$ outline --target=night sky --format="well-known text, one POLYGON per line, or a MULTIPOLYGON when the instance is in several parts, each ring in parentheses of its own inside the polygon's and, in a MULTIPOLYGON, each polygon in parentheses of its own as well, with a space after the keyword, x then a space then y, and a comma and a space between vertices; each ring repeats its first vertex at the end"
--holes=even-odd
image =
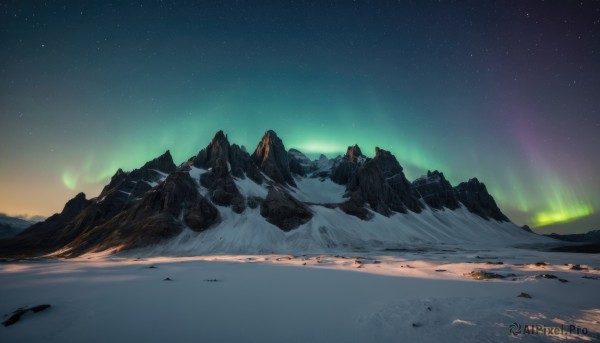
POLYGON ((2 1, 0 20, 0 213, 46 216, 61 210, 66 201, 80 191, 95 197, 119 167, 130 170, 170 149, 178 165, 207 145, 216 131, 222 128, 233 142, 244 145, 252 152, 265 130, 275 129, 288 148, 297 148, 314 158, 322 152, 331 158, 345 151, 347 146, 357 143, 369 157, 377 146, 394 152, 411 181, 430 169, 443 171, 454 185, 475 176, 485 183, 505 213, 517 224, 530 224, 538 232, 584 232, 600 226, 600 1, 477 1, 358 1, 144 1, 128 2, 92 1, 2 1))

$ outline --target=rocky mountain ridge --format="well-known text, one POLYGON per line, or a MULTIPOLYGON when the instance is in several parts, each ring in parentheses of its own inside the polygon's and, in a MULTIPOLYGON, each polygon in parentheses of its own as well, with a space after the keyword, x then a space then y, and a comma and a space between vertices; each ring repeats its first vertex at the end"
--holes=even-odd
POLYGON ((256 208, 265 222, 275 226, 284 232, 291 232, 314 219, 317 207, 340 210, 347 215, 368 221, 379 215, 389 217, 398 214, 418 214, 424 211, 454 211, 465 207, 472 215, 499 222, 508 222, 508 218, 499 209, 483 183, 474 178, 452 187, 441 172, 434 171, 412 182, 407 179, 399 162, 389 151, 376 148, 374 158, 367 158, 357 145, 349 146, 345 155, 332 159, 322 156, 313 162, 296 149, 286 150, 283 141, 270 129, 264 135, 252 154, 236 144, 231 144, 222 130, 218 132, 207 146, 181 165, 176 166, 169 151, 129 173, 119 169, 97 197, 88 200, 82 192, 66 203, 62 212, 34 225, 14 238, 0 240, 0 256, 27 256, 54 253, 68 257, 111 248, 132 249, 160 243, 181 234, 186 228, 199 233, 220 226, 224 220, 227 208, 235 215, 243 216, 256 208), (306 180, 327 183, 346 190, 332 202, 321 202, 298 197, 306 180))

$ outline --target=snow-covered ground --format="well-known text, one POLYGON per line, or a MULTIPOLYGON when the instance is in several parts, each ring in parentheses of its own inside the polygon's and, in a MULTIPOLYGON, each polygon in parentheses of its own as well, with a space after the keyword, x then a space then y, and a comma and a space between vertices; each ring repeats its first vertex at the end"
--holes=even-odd
POLYGON ((600 335, 600 255, 553 253, 513 248, 483 249, 465 244, 441 249, 424 248, 371 252, 347 252, 342 255, 218 255, 187 257, 151 257, 91 255, 73 260, 47 260, 0 263, 0 313, 5 316, 20 307, 47 304, 53 306, 43 312, 26 314, 17 324, 0 328, 0 342, 353 342, 538 342, 570 340, 599 341, 600 335), (525 325, 564 326, 563 334, 509 334, 510 325, 526 330, 525 325), (504 279, 476 280, 467 274, 473 271, 485 271, 502 275, 504 279), (554 274, 558 279, 535 278, 541 274, 554 274), (570 324, 580 329, 580 334, 569 334, 570 324), (523 292, 529 294, 532 299, 516 297, 523 292), (586 270, 570 269, 577 263, 586 270))

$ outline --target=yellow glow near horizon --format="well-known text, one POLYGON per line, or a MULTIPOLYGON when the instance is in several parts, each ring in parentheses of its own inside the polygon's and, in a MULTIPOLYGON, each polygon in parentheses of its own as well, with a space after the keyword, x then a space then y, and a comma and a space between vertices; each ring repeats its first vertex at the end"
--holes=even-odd
POLYGON ((594 213, 592 206, 588 205, 581 205, 577 205, 572 207, 562 209, 557 211, 549 212, 540 212, 535 214, 533 220, 533 224, 535 227, 539 227, 548 225, 553 224, 570 222, 583 217, 590 215, 594 213))

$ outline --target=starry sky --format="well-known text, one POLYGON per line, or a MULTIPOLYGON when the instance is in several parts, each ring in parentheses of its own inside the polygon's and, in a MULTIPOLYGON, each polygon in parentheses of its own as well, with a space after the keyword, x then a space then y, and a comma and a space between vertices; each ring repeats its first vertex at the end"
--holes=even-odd
POLYGON ((66 201, 80 191, 95 197, 119 167, 130 170, 170 149, 177 165, 196 153, 222 128, 234 142, 253 150, 266 129, 275 129, 288 148, 295 147, 313 157, 323 153, 330 157, 343 153, 348 145, 358 144, 369 157, 377 146, 394 152, 411 181, 430 170, 441 170, 454 185, 475 176, 485 183, 501 208, 517 225, 529 224, 538 232, 583 232, 600 227, 600 3, 596 1, 220 1, 2 1, 0 7, 0 213, 47 216, 61 210, 66 201))

